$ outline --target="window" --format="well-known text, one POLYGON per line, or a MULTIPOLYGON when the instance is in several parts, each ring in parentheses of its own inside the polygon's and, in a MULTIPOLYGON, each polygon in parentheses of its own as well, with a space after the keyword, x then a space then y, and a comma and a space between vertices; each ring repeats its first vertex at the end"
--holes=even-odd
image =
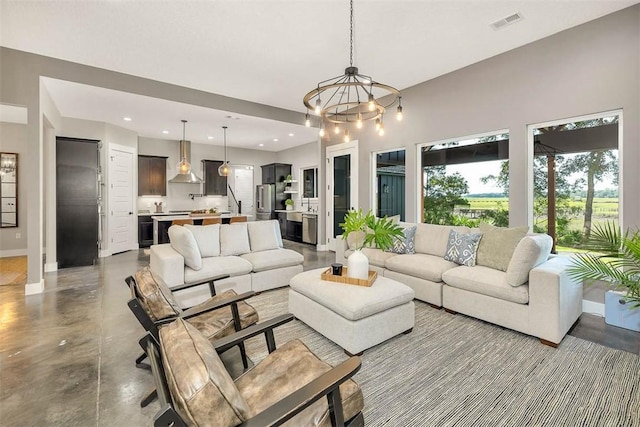
POLYGON ((375 214, 379 217, 399 215, 401 220, 405 221, 405 149, 383 152, 373 153, 375 161, 375 195, 374 199, 375 203, 375 214))
POLYGON ((506 130, 492 133, 449 140, 430 145, 420 145, 422 198, 420 205, 422 221, 427 223, 453 225, 477 226, 481 220, 499 226, 508 226, 508 183, 509 167, 508 162, 509 136, 506 130))
POLYGON ((306 168, 302 170, 303 188, 303 193, 302 197, 307 198, 317 198, 318 190, 317 176, 318 170, 315 166, 310 168, 306 168))
POLYGON ((534 186, 533 223, 534 231, 549 234, 554 240, 554 252, 570 252, 581 248, 588 238, 594 226, 607 221, 617 221, 619 216, 618 153, 619 116, 615 114, 601 115, 530 127, 533 136, 533 154, 534 186))

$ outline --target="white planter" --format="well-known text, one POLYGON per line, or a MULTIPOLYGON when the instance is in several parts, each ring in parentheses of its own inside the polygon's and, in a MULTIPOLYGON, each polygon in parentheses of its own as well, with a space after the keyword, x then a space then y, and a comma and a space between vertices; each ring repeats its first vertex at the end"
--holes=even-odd
POLYGON ((293 205, 286 205, 286 210, 293 210, 293 205))
POLYGON ((368 279, 369 273, 369 262, 367 257, 360 250, 356 250, 348 257, 347 268, 347 277, 355 278, 364 280, 368 279))
POLYGON ((632 304, 623 300, 624 293, 613 291, 607 291, 605 294, 605 321, 607 324, 635 331, 640 332, 640 308, 632 309, 631 306, 632 304))

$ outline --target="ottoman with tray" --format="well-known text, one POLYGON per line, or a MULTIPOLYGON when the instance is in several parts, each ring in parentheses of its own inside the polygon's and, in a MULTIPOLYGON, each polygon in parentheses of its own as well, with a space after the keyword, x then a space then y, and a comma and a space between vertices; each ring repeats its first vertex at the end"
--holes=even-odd
POLYGON ((299 273, 290 280, 289 301, 289 312, 315 330, 339 345, 348 355, 360 354, 365 350, 399 334, 411 332, 415 322, 414 292, 410 287, 389 278, 379 277, 368 287, 322 280, 320 275, 328 269, 320 268, 299 273))

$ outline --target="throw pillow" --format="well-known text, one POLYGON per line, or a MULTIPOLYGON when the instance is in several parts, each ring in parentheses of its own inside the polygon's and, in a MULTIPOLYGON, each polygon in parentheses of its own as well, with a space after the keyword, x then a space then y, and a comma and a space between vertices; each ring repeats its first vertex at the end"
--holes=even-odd
POLYGON ((479 227, 483 236, 478 248, 476 264, 492 268, 506 272, 515 249, 519 242, 528 233, 528 227, 507 228, 494 226, 486 223, 481 223, 479 227))
POLYGON ((450 230, 448 243, 444 258, 446 260, 454 262, 461 265, 472 267, 476 265, 476 257, 479 244, 483 235, 480 233, 460 233, 454 230, 450 230))
POLYGON ((221 256, 242 255, 251 252, 249 241, 247 223, 226 224, 221 226, 220 231, 221 256))
POLYGON ((202 267, 202 261, 200 252, 194 236, 188 228, 177 225, 172 225, 168 230, 171 247, 183 256, 185 265, 186 265, 194 270, 200 270, 202 267))
POLYGON ((549 235, 543 234, 536 234, 524 237, 518 244, 513 254, 506 272, 506 279, 508 284, 514 287, 522 285, 528 282, 529 274, 530 270, 540 264, 547 260, 551 252, 553 241, 549 235))
POLYGON ((203 225, 193 225, 187 224, 183 226, 188 228, 193 234, 201 254, 201 257, 216 257, 220 255, 220 243, 219 234, 221 224, 203 225))
POLYGON ((393 246, 386 251, 398 254, 415 254, 415 235, 417 227, 415 225, 403 229, 404 238, 395 238, 393 246))

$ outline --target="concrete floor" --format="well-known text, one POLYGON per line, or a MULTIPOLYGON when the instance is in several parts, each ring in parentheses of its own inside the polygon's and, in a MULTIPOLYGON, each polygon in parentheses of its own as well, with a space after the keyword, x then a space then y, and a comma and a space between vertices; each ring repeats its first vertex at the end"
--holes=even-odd
MULTIPOLYGON (((159 408, 157 401, 142 410, 139 405, 140 400, 153 386, 152 374, 134 366, 134 359, 140 352, 137 342, 144 331, 126 306, 129 294, 123 279, 149 263, 149 257, 142 250, 128 252, 101 259, 96 266, 65 269, 45 275, 45 293, 25 298, 23 286, 0 286, 0 426, 23 426, 150 425, 152 417, 159 408)), ((328 265, 335 259, 333 252, 317 252, 311 246, 285 241, 285 246, 300 251, 305 257, 305 270, 328 265)), ((592 318, 580 328, 574 328, 581 333, 593 323, 592 318)), ((601 328, 602 320, 596 320, 594 328, 601 328)), ((616 342, 602 342, 606 345, 615 346, 616 342)), ((603 337, 610 336, 605 326, 603 337)))
MULTIPOLYGON (((149 257, 142 250, 123 253, 101 259, 97 266, 63 269, 45 276, 45 292, 39 295, 24 297, 24 286, 0 286, 0 426, 77 426, 150 425, 152 417, 159 408, 157 401, 142 410, 138 402, 153 386, 153 379, 149 371, 134 367, 134 359, 141 352, 136 341, 145 334, 126 304, 130 294, 123 279, 149 263, 149 257)), ((286 246, 297 250, 305 256, 305 270, 331 264, 335 255, 331 252, 319 252, 307 245, 286 242, 286 246)))

